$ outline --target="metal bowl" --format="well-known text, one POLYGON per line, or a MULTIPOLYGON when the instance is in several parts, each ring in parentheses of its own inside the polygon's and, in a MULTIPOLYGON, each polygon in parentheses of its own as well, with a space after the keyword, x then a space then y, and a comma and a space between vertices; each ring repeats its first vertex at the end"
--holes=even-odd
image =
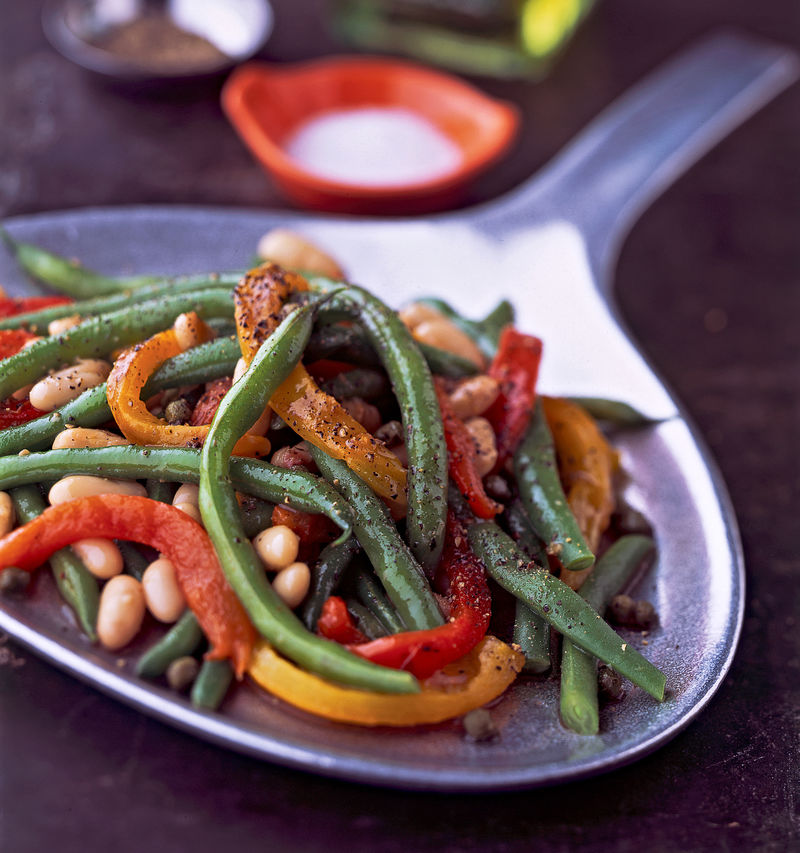
POLYGON ((268 0, 47 0, 43 9, 43 28, 48 40, 66 58, 85 69, 110 80, 137 84, 168 83, 216 78, 253 56, 263 47, 272 32, 273 12, 268 0), (129 36, 123 43, 119 39, 121 34, 129 36))

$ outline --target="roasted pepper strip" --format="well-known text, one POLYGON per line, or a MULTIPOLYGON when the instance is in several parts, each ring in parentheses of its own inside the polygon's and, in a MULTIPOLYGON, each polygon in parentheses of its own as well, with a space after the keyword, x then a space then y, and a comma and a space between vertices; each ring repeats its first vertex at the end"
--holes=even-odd
POLYGON ((21 350, 26 342, 36 337, 34 334, 22 329, 0 330, 0 360, 8 358, 17 353, 21 350))
MULTIPOLYGON (((616 455, 598 428, 594 420, 579 406, 565 399, 542 397, 542 406, 554 440, 559 470, 569 505, 591 550, 596 553, 603 532, 607 529, 615 504, 612 479, 617 465, 616 455)), ((574 589, 579 589, 591 569, 561 573, 562 580, 574 589)))
MULTIPOLYGON (((0 401, 0 430, 26 423, 45 414, 31 405, 27 398, 20 400, 10 397, 8 399, 0 401)), ((27 341, 36 337, 25 330, 16 329, 14 330, 0 330, 0 360, 8 358, 19 352, 27 341)), ((2 303, 11 300, 0 300, 0 316, 2 316, 2 303)))
POLYGON ((501 391, 497 399, 485 414, 495 431, 498 453, 498 458, 493 471, 500 471, 516 449, 528 426, 536 396, 536 386, 542 351, 542 341, 536 337, 521 333, 512 326, 506 326, 501 334, 497 353, 487 374, 499 382, 501 391))
POLYGON ((515 679, 523 664, 523 656, 496 638, 488 635, 465 657, 449 665, 423 686, 418 694, 395 695, 363 691, 338 686, 303 671, 279 656, 267 643, 259 642, 255 647, 248 672, 261 687, 286 702, 310 713, 335 721, 366 726, 389 726, 398 727, 437 723, 460 716, 499 697, 515 679))
MULTIPOLYGON (((391 502, 393 509, 398 515, 405 505, 406 473, 397 457, 363 428, 334 398, 321 390, 302 364, 298 364, 269 400, 271 407, 299 435, 334 458, 342 460, 380 495, 391 502)), ((248 364, 280 320, 282 308, 291 292, 308 290, 308 284, 301 276, 284 271, 278 265, 266 263, 246 274, 235 290, 235 311, 238 335, 243 357, 248 364)))
POLYGON ((463 422, 455 415, 448 395, 440 380, 434 382, 441 411, 445 438, 448 451, 448 461, 450 477, 467 500, 471 509, 476 516, 485 520, 490 520, 503 510, 502 506, 487 496, 479 473, 476 467, 476 449, 474 440, 463 422))
POLYGON ((491 597, 482 564, 473 553, 465 530, 453 513, 449 511, 445 541, 440 567, 446 574, 450 587, 451 607, 449 619, 445 625, 425 631, 404 632, 376 639, 365 644, 347 646, 352 652, 381 665, 408 670, 419 679, 425 679, 446 665, 464 656, 484 637, 488 628, 491 614, 491 597))
MULTIPOLYGON (((171 328, 158 333, 123 353, 116 361, 107 380, 107 399, 115 421, 126 438, 135 443, 145 445, 177 446, 196 445, 203 442, 209 430, 209 426, 169 425, 149 412, 141 396, 144 387, 156 369, 168 359, 183 352, 173 328, 171 328)), ((270 447, 268 440, 259 436, 246 435, 235 445, 234 454, 242 456, 262 456, 268 454, 270 447)))
POLYGON ((344 600, 338 596, 331 596, 325 601, 317 622, 317 632, 325 638, 344 645, 363 644, 369 641, 367 636, 363 634, 355 625, 344 600))
POLYGON ((118 538, 143 543, 156 549, 174 563, 178 581, 188 605, 195 614, 211 646, 208 659, 231 658, 237 673, 241 676, 247 666, 255 635, 247 615, 226 580, 211 542, 203 527, 185 513, 169 505, 143 497, 111 494, 86 497, 49 507, 39 516, 0 540, 0 568, 13 566, 30 571, 45 562, 53 552, 85 537, 118 538))
POLYGON ((54 296, 43 296, 39 297, 6 297, 0 298, 0 318, 8 318, 21 314, 40 310, 45 308, 70 304, 74 301, 70 297, 54 296))

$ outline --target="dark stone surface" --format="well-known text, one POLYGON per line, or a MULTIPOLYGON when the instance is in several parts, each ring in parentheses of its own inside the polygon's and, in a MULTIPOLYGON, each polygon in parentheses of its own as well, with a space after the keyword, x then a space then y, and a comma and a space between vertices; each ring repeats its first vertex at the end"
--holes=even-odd
MULTIPOLYGON (((206 745, 131 711, 38 661, 9 642, 0 646, 3 849, 24 853, 52 850, 209 850, 490 851, 799 850, 797 805, 800 674, 797 522, 800 347, 796 324, 800 311, 800 89, 796 85, 719 146, 652 207, 632 233, 620 259, 617 295, 627 321, 700 426, 727 481, 742 530, 749 586, 743 638, 730 675, 708 708, 689 729, 649 758, 602 777, 557 788, 508 795, 447 797, 376 790, 290 772, 206 745)), ((51 52, 40 35, 38 3, 0 2, 0 216, 89 205, 170 202, 277 207, 285 204, 245 151, 221 115, 213 90, 184 99, 125 97, 98 84, 51 52)), ((612 0, 602 3, 547 82, 541 84, 481 83, 488 91, 519 103, 526 112, 522 136, 512 155, 475 185, 469 201, 490 199, 531 174, 612 98, 686 42, 720 24, 734 24, 779 40, 797 39, 800 10, 795 0, 763 2, 674 0, 661 4, 612 0)), ((263 56, 287 62, 341 49, 325 33, 320 4, 280 2, 276 34, 263 56)))

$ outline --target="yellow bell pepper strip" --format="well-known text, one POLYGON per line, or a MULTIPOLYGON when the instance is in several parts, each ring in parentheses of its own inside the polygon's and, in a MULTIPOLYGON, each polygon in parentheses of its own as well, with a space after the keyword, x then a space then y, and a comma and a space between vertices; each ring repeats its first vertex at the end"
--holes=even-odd
MULTIPOLYGON (((335 398, 322 391, 302 364, 299 363, 271 397, 270 406, 298 435, 334 458, 342 460, 378 494, 388 502, 395 516, 402 516, 406 502, 406 472, 397 456, 376 439, 341 406, 335 398)), ((308 284, 302 276, 286 271, 273 263, 265 263, 247 273, 235 289, 234 298, 237 333, 244 360, 249 364, 260 346, 278 325, 284 304, 292 292, 308 291, 308 284)))
POLYGON ((338 722, 367 726, 384 726, 401 727, 437 723, 460 716, 499 697, 516 678, 524 663, 524 655, 492 636, 486 636, 468 655, 448 665, 424 682, 419 693, 398 695, 370 692, 339 686, 299 669, 276 653, 267 642, 257 641, 247 671, 257 684, 285 702, 315 715, 338 722))
MULTIPOLYGON (((107 395, 108 403, 117 426, 129 441, 142 445, 183 446, 197 446, 203 442, 209 430, 208 425, 169 425, 149 412, 141 396, 143 388, 160 365, 183 351, 174 330, 170 328, 159 333, 125 351, 115 362, 107 381, 107 395)), ((264 456, 269 453, 270 443, 266 438, 245 434, 234 449, 234 454, 241 456, 264 456)), ((202 333, 199 337, 210 339, 210 330, 197 318, 202 333)))
MULTIPOLYGON (((577 404, 561 398, 542 397, 543 410, 553 437, 561 477, 569 505, 592 552, 596 552, 602 535, 607 528, 615 506, 612 482, 617 463, 616 454, 598 428, 595 421, 577 404)), ((591 568, 579 571, 561 571, 560 578, 577 591, 592 570, 591 568)))

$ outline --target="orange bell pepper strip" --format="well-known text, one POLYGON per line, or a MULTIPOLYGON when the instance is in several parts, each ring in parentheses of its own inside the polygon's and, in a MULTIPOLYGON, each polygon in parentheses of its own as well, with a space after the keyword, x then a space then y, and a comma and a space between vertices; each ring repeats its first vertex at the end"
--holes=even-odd
POLYGON ((468 655, 448 665, 423 684, 419 693, 398 695, 376 693, 339 686, 299 669, 281 657, 264 641, 257 642, 248 669, 249 675, 265 690, 289 704, 316 715, 334 721, 365 726, 384 726, 401 727, 437 723, 460 716, 499 697, 515 679, 524 664, 524 655, 492 636, 486 636, 468 655))
MULTIPOLYGON (((608 527, 615 505, 613 486, 613 476, 617 466, 617 455, 600 431, 595 421, 584 409, 572 402, 561 398, 542 397, 543 410, 553 437, 559 469, 567 500, 591 551, 596 553, 602 535, 608 527)), ((579 589, 592 567, 582 571, 561 571, 560 578, 574 589, 579 589)))
POLYGON ((207 658, 214 660, 230 658, 239 678, 247 667, 256 635, 248 617, 225 577, 210 539, 202 526, 181 510, 161 502, 138 496, 108 494, 90 496, 49 507, 39 516, 0 540, 0 570, 12 566, 31 571, 46 561, 53 552, 86 537, 132 540, 155 548, 174 564, 179 585, 190 608, 195 615, 211 646, 207 658))
MULTIPOLYGON (((141 397, 141 393, 150 377, 165 360, 183 352, 173 328, 161 332, 125 351, 115 362, 107 381, 107 399, 114 419, 121 431, 130 442, 143 445, 185 446, 202 444, 209 430, 209 425, 169 425, 163 420, 150 413, 141 397)), ((263 456, 269 453, 270 441, 260 436, 246 435, 235 445, 234 454, 241 456, 263 456)), ((204 323, 197 317, 198 327, 204 331, 206 339, 210 339, 210 333, 204 323)))
MULTIPOLYGON (((395 515, 400 515, 406 504, 406 472, 396 455, 352 418, 336 399, 321 390, 303 365, 299 363, 270 399, 270 406, 296 433, 334 458, 342 460, 388 502, 395 515)), ((278 325, 284 304, 292 292, 308 290, 308 284, 302 276, 284 270, 272 263, 265 263, 247 273, 235 289, 234 298, 237 333, 244 360, 249 364, 261 345, 278 325)))

